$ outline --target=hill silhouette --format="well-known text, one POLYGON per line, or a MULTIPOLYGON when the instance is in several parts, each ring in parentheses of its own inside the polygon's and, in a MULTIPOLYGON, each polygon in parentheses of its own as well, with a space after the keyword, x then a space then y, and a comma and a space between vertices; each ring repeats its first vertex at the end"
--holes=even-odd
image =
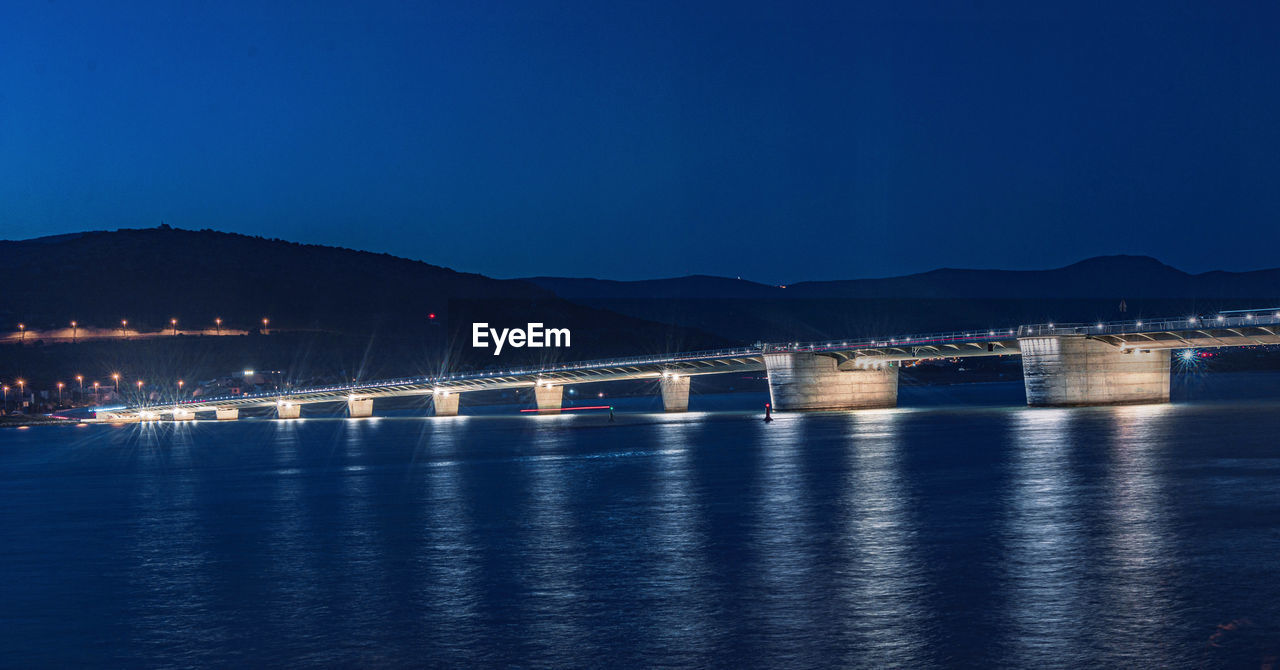
POLYGON ((33 332, 64 327, 74 319, 82 329, 118 327, 127 318, 130 330, 164 332, 175 317, 183 329, 207 329, 220 317, 224 328, 250 331, 250 336, 234 338, 192 336, 78 343, 27 341, 26 346, 0 345, 0 376, 104 374, 89 367, 145 369, 154 377, 212 375, 250 365, 285 370, 292 379, 351 377, 373 378, 723 346, 728 340, 679 326, 656 323, 563 300, 544 288, 519 280, 500 280, 388 255, 205 230, 191 231, 164 227, 66 235, 0 243, 0 264, 10 276, 9 289, 0 294, 0 330, 13 331, 20 322, 33 332), (502 357, 470 347, 470 325, 481 320, 500 328, 539 322, 575 333, 568 349, 504 349, 502 357), (261 319, 270 318, 269 337, 259 335, 261 319), (75 369, 61 367, 66 360, 77 360, 75 369), (93 351, 90 360, 72 352, 93 351))

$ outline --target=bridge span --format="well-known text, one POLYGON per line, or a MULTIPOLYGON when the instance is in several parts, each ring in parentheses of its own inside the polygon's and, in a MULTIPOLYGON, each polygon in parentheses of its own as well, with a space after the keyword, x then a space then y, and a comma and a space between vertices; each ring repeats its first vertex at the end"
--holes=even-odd
POLYGON ((892 407, 897 405, 898 370, 903 361, 984 356, 1021 356, 1028 405, 1063 406, 1167 402, 1169 398, 1171 350, 1280 344, 1280 309, 1240 310, 1205 316, 1081 324, 1036 324, 1003 329, 949 332, 900 337, 814 342, 771 343, 704 351, 584 361, 543 366, 394 379, 140 405, 101 414, 109 422, 161 419, 189 420, 208 413, 221 420, 237 419, 241 408, 274 408, 279 419, 299 418, 305 404, 346 402, 350 417, 372 416, 375 398, 430 395, 436 416, 457 416, 462 394, 483 390, 533 388, 538 411, 550 413, 561 411, 564 387, 577 383, 648 379, 656 380, 666 411, 687 411, 692 378, 701 375, 765 371, 773 407, 778 410, 838 410, 892 407))

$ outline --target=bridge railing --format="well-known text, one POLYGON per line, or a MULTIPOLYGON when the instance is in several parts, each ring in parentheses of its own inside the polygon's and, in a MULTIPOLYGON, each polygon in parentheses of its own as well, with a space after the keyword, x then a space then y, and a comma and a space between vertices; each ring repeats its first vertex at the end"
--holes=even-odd
POLYGON ((1221 314, 1195 315, 1179 318, 1164 318, 1152 320, 1136 320, 1107 322, 1062 324, 1049 323, 1021 326, 1018 330, 1018 336, 1040 336, 1073 334, 1084 335, 1108 335, 1220 329, 1259 326, 1280 325, 1280 312, 1270 313, 1251 313, 1229 316, 1221 314))

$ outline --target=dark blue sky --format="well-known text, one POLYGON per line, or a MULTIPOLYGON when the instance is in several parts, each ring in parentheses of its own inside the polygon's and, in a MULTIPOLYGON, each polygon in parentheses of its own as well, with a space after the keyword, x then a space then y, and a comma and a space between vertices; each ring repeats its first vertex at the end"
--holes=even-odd
POLYGON ((1032 3, 948 2, 949 8, 893 8, 904 3, 468 2, 434 4, 205 2, 55 2, 7 2, 0 11, 0 239, 167 223, 383 251, 500 277, 548 274, 630 279, 707 272, 774 282, 897 274, 940 267, 1044 268, 1108 253, 1150 254, 1190 271, 1280 266, 1280 44, 1276 9, 1242 3, 1032 3))

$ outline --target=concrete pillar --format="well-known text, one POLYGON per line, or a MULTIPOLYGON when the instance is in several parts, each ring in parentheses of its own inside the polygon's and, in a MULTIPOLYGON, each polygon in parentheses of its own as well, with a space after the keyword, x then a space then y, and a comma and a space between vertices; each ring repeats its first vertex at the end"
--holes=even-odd
POLYGON ((458 416, 459 407, 460 393, 445 391, 433 393, 432 399, 434 410, 434 415, 438 417, 453 416, 458 416))
POLYGON ((665 374, 660 380, 660 389, 665 412, 683 412, 688 410, 691 376, 674 374, 669 375, 665 374))
POLYGON ((356 418, 371 417, 373 413, 373 398, 353 398, 348 400, 349 417, 356 418))
POLYGON ((175 407, 172 414, 173 421, 189 421, 195 419, 195 413, 193 410, 185 408, 177 408, 175 407))
POLYGON ((1033 406, 1107 405, 1169 402, 1170 390, 1170 350, 1126 350, 1082 335, 1020 338, 1027 404, 1033 406))
POLYGON ((537 408, 540 412, 558 412, 562 407, 563 392, 564 390, 563 386, 546 385, 540 384, 535 387, 535 397, 537 408))
POLYGON ((277 418, 282 419, 296 419, 300 418, 301 409, 301 405, 289 402, 285 402, 277 404, 277 418))
POLYGON ((216 419, 220 421, 233 420, 238 420, 239 410, 236 408, 216 408, 215 411, 216 419))
POLYGON ((835 357, 806 353, 768 353, 764 355, 772 405, 775 410, 839 410, 896 407, 897 398, 898 366, 891 363, 881 368, 865 369, 841 369, 835 357))

